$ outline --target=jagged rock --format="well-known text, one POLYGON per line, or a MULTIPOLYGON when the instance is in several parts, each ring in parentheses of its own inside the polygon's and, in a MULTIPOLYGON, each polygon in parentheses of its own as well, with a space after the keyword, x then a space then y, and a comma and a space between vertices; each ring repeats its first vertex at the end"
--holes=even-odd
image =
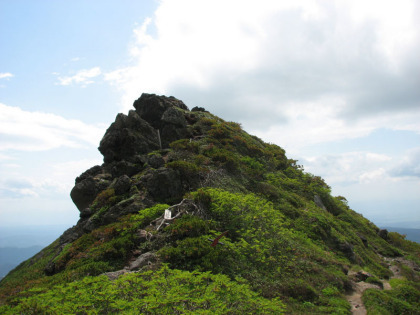
POLYGON ((176 200, 181 200, 184 193, 182 182, 180 176, 178 172, 172 169, 162 168, 158 168, 160 169, 150 171, 145 175, 141 178, 141 184, 145 186, 146 189, 152 198, 160 202, 170 202, 176 200))
POLYGON ((82 219, 90 217, 94 212, 93 212, 91 208, 88 207, 82 210, 80 210, 80 218, 82 219))
POLYGON ((81 231, 76 227, 78 226, 73 226, 65 231, 60 237, 59 240, 60 245, 61 245, 73 242, 74 241, 80 237, 81 233, 81 231))
POLYGON ((151 264, 155 263, 157 261, 157 257, 154 253, 150 252, 148 252, 139 256, 135 261, 131 262, 129 266, 129 270, 135 270, 148 265, 151 264))
POLYGON ((133 176, 143 170, 144 166, 144 161, 141 161, 139 156, 135 156, 134 158, 134 162, 129 162, 124 160, 116 162, 116 161, 113 162, 106 165, 105 168, 111 173, 112 177, 119 177, 123 175, 133 176))
POLYGON ((93 177, 101 173, 102 173, 102 167, 98 165, 96 165, 82 173, 79 177, 77 177, 75 181, 76 183, 76 184, 90 177, 93 177))
POLYGON ((157 132, 148 122, 144 120, 134 111, 130 110, 129 115, 118 114, 115 121, 107 130, 100 143, 99 150, 104 155, 104 162, 107 163, 114 161, 128 160, 138 154, 144 154, 159 148, 159 144, 157 132))
POLYGON ((166 123, 175 125, 181 127, 185 127, 187 124, 186 120, 184 116, 180 111, 173 107, 169 107, 163 114, 161 120, 166 123))
POLYGON ((122 175, 122 176, 118 178, 112 188, 114 188, 116 194, 119 195, 123 194, 129 191, 131 186, 131 179, 126 175, 122 175))
POLYGON ((99 178, 87 177, 76 184, 71 191, 70 195, 74 203, 79 210, 82 211, 89 206, 99 192, 107 188, 109 184, 109 182, 99 178))
POLYGON ((162 167, 164 164, 165 163, 163 158, 160 155, 154 154, 148 157, 147 163, 152 167, 157 169, 158 168, 162 167))
POLYGON ((382 239, 387 240, 388 240, 388 231, 385 229, 381 229, 380 231, 379 229, 378 236, 380 236, 382 239))
POLYGON ((140 210, 152 205, 152 203, 150 203, 146 200, 143 199, 139 196, 132 196, 134 197, 124 200, 108 209, 107 212, 103 214, 101 220, 101 224, 106 224, 114 222, 120 217, 132 213, 138 213, 140 210))
POLYGON ((148 122, 156 129, 162 129, 162 117, 164 113, 168 108, 173 107, 177 107, 184 110, 188 110, 188 107, 181 101, 173 97, 159 96, 152 94, 148 94, 144 93, 133 104, 136 109, 136 111, 140 116, 140 117, 148 122))
POLYGON ((168 124, 163 126, 161 134, 161 139, 162 147, 165 148, 169 147, 170 143, 177 140, 186 138, 190 138, 192 135, 187 128, 177 127, 176 125, 168 124))
POLYGON ((192 112, 196 111, 201 112, 208 112, 204 109, 206 108, 195 106, 197 107, 193 107, 191 110, 192 112))

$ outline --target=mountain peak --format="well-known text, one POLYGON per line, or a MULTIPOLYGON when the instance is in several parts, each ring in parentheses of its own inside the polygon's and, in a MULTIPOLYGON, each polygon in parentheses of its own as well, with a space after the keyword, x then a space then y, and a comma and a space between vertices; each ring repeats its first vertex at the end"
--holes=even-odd
POLYGON ((348 207, 345 197, 332 197, 330 188, 321 177, 306 172, 277 145, 267 143, 245 132, 238 123, 224 121, 199 107, 189 109, 183 102, 173 97, 142 94, 127 115, 119 114, 107 130, 98 148, 104 157, 104 164, 94 166, 77 177, 70 196, 80 212, 80 220, 52 244, 11 272, 0 284, 0 301, 6 301, 11 294, 13 299, 0 312, 10 314, 38 312, 47 313, 52 302, 58 313, 74 312, 76 303, 71 293, 74 286, 92 301, 81 312, 119 313, 123 311, 149 314, 152 300, 156 302, 152 312, 169 313, 207 312, 240 314, 245 313, 282 314, 286 306, 288 313, 309 314, 348 313, 354 300, 351 292, 371 288, 364 297, 373 312, 384 313, 414 313, 419 313, 420 245, 406 240, 399 234, 382 230, 348 207), (50 300, 53 296, 61 302, 45 301, 44 293, 50 300), (91 295, 91 282, 99 293, 91 295), (382 300, 393 301, 385 305, 377 302, 382 300), (43 292, 54 285, 50 292, 43 292), (391 286, 392 290, 380 291, 391 286))

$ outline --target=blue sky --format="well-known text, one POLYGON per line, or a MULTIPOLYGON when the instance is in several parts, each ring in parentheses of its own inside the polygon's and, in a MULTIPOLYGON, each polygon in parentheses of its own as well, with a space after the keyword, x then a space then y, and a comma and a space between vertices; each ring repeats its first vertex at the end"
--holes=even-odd
POLYGON ((0 0, 0 226, 54 224, 74 225, 79 215, 69 196, 75 177, 88 168, 103 161, 97 149, 101 137, 118 112, 127 113, 142 92, 172 95, 184 101, 189 107, 202 106, 226 120, 240 122, 246 131, 285 148, 289 157, 298 159, 308 172, 322 176, 333 189, 333 194, 346 196, 352 208, 379 225, 420 228, 420 38, 419 3, 414 0, 388 1, 332 1, 302 0, 268 1, 172 0, 150 1, 46 1, 0 0))

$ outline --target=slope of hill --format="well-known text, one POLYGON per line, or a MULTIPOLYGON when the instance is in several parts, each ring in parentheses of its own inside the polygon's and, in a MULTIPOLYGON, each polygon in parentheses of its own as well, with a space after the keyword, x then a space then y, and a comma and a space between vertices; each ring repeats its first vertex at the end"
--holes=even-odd
POLYGON ((420 244, 420 229, 409 228, 393 227, 384 227, 389 231, 396 232, 402 235, 405 235, 406 239, 412 241, 416 242, 420 244))
POLYGON ((248 134, 236 123, 224 121, 201 108, 188 109, 182 101, 169 97, 144 94, 134 102, 135 109, 127 115, 119 114, 102 139, 99 149, 104 156, 104 164, 92 167, 77 178, 71 196, 80 212, 80 222, 34 257, 15 268, 0 284, 0 312, 5 314, 30 313, 72 314, 77 313, 210 314, 280 314, 284 312, 298 314, 347 314, 361 305, 353 303, 352 292, 367 288, 360 300, 369 312, 384 314, 414 314, 420 312, 420 286, 419 281, 420 245, 406 240, 397 233, 388 233, 349 208, 345 198, 331 196, 329 187, 322 178, 305 172, 295 161, 287 158, 284 150, 248 134))

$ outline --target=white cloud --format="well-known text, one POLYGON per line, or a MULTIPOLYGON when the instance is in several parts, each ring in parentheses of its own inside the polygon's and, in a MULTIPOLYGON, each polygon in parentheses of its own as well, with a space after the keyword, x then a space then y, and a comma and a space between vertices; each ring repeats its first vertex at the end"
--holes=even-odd
POLYGON ((34 170, 23 161, 22 162, 23 165, 15 165, 20 169, 25 170, 15 171, 7 165, 0 165, 2 169, 2 177, 0 180, 0 199, 9 198, 46 198, 48 197, 53 199, 59 196, 67 198, 69 193, 73 187, 75 182, 75 178, 88 169, 95 165, 102 164, 101 160, 99 159, 82 159, 75 161, 67 161, 51 164, 44 163, 38 166, 39 170, 34 170))
POLYGON ((406 156, 396 165, 390 170, 390 174, 395 177, 412 178, 420 178, 420 147, 410 149, 406 156))
POLYGON ((78 176, 88 169, 96 165, 102 164, 102 161, 99 159, 82 159, 75 161, 67 161, 56 164, 52 166, 51 175, 50 173, 49 178, 40 183, 39 187, 46 191, 53 189, 58 192, 64 193, 68 194, 73 187, 76 177, 78 176))
POLYGON ((14 77, 14 75, 10 73, 6 72, 8 73, 0 73, 0 79, 8 79, 14 77))
POLYGON ((48 113, 24 111, 18 107, 8 106, 0 103, 0 151, 9 150, 32 151, 37 151, 48 150, 61 147, 69 147, 73 148, 87 146, 97 146, 104 132, 104 129, 96 126, 89 125, 77 120, 70 120, 54 114, 48 113))
POLYGON ((81 70, 76 73, 75 75, 71 76, 58 77, 59 83, 56 84, 60 85, 67 86, 69 85, 76 84, 82 85, 84 87, 95 82, 93 78, 97 77, 102 74, 100 67, 93 67, 95 68, 81 70))
POLYGON ((320 142, 364 136, 377 128, 386 128, 419 131, 420 106, 420 91, 418 87, 420 68, 420 23, 413 13, 418 5, 412 0, 384 4, 375 0, 363 1, 259 1, 212 1, 162 0, 154 15, 134 30, 134 41, 130 49, 133 65, 107 73, 104 78, 123 91, 122 104, 124 112, 130 109, 134 100, 143 92, 174 95, 190 106, 203 106, 226 119, 238 121, 261 134, 267 134, 271 139, 284 137, 286 128, 300 144, 309 139, 320 142))
POLYGON ((392 158, 386 155, 369 152, 347 152, 347 153, 332 155, 327 155, 305 158, 301 161, 307 171, 322 176, 331 185, 344 185, 369 183, 373 181, 386 180, 391 180, 391 179, 386 170, 394 163, 392 158))

